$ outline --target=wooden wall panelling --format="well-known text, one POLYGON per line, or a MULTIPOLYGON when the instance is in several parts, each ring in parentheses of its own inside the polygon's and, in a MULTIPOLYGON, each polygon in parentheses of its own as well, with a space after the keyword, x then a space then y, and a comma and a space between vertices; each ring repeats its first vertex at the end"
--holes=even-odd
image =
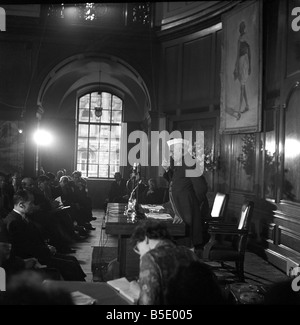
POLYGON ((212 53, 212 34, 183 43, 183 72, 182 95, 182 108, 191 108, 199 106, 208 106, 211 100, 210 96, 211 88, 211 80, 214 76, 211 71, 212 60, 214 56, 212 53))
POLYGON ((163 43, 161 49, 161 68, 160 93, 161 111, 181 114, 183 109, 193 109, 206 108, 207 112, 214 105, 218 106, 219 98, 214 97, 216 93, 215 90, 215 83, 218 87, 220 81, 215 81, 215 78, 220 79, 219 73, 215 73, 216 67, 216 61, 220 62, 220 38, 215 35, 221 28, 221 23, 192 34, 188 35, 169 41, 163 43))
POLYGON ((255 181, 255 174, 256 170, 255 166, 256 160, 256 137, 254 133, 250 134, 240 134, 232 135, 232 143, 231 166, 231 190, 235 192, 245 193, 250 194, 254 194, 255 188, 254 189, 255 181))
POLYGON ((284 168, 282 190, 282 198, 288 200, 296 202, 300 202, 300 166, 299 162, 300 156, 300 131, 299 127, 300 123, 300 111, 299 107, 300 97, 300 88, 298 83, 292 90, 292 92, 288 100, 287 106, 285 110, 285 114, 284 149, 284 168))
POLYGON ((221 45, 222 31, 221 29, 218 31, 216 31, 214 39, 215 39, 215 47, 214 45, 215 50, 214 61, 213 60, 214 66, 214 86, 213 88, 214 92, 213 97, 214 105, 216 106, 220 106, 221 83, 220 75, 221 67, 221 45))
POLYGON ((300 239, 299 232, 297 232, 289 228, 281 226, 279 226, 278 229, 278 245, 282 246, 285 249, 290 250, 293 254, 297 253, 298 252, 294 249, 297 247, 300 247, 300 239))
POLYGON ((178 44, 174 44, 170 45, 163 46, 162 55, 163 55, 162 60, 163 64, 162 71, 162 88, 161 86, 162 91, 160 96, 162 105, 162 111, 176 110, 180 101, 180 87, 179 80, 180 80, 179 76, 180 70, 179 71, 180 65, 180 50, 181 46, 178 44))

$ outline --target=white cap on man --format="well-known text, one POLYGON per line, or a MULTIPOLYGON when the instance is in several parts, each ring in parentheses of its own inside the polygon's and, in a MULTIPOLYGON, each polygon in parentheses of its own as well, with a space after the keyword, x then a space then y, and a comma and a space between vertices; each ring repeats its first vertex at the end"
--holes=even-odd
POLYGON ((178 144, 182 144, 188 147, 189 145, 189 141, 185 139, 179 138, 176 138, 172 139, 168 141, 167 142, 168 146, 170 147, 172 145, 178 144))

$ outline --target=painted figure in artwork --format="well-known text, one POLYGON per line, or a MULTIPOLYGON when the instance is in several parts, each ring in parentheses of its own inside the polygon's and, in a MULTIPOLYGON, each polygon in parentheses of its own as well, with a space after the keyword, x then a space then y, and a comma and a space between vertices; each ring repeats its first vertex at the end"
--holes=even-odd
POLYGON ((237 50, 237 54, 234 71, 234 80, 238 80, 240 83, 240 95, 239 108, 237 113, 235 116, 239 121, 241 114, 249 110, 249 106, 246 89, 246 85, 248 78, 251 73, 251 55, 250 46, 247 40, 246 29, 246 25, 243 20, 239 25, 239 31, 240 35, 238 39, 237 50), (243 102, 245 102, 245 106, 243 108, 243 102))

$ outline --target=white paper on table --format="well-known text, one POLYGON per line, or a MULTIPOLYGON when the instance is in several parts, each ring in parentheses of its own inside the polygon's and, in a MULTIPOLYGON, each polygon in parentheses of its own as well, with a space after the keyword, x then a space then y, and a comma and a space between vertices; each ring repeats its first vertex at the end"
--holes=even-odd
POLYGON ((152 218, 156 219, 165 220, 173 219, 171 215, 166 213, 145 213, 146 217, 148 218, 152 218))

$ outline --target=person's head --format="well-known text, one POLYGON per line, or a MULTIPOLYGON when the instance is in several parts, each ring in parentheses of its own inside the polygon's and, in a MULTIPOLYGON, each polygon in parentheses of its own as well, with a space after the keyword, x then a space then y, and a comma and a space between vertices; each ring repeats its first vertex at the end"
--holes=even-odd
POLYGON ((148 185, 150 190, 155 190, 157 188, 157 184, 155 179, 154 178, 150 178, 148 181, 148 185))
POLYGON ((114 175, 114 177, 117 182, 121 180, 122 177, 120 172, 116 172, 114 175))
POLYGON ((77 183, 81 178, 82 174, 80 171, 74 171, 72 174, 72 178, 74 181, 76 185, 77 183))
POLYGON ((150 250, 153 249, 160 240, 171 239, 171 236, 169 232, 165 223, 152 219, 148 219, 138 224, 133 233, 131 237, 131 242, 133 246, 134 251, 141 256, 142 256, 150 250))
POLYGON ((23 189, 33 189, 35 185, 35 184, 34 180, 30 177, 26 177, 22 179, 21 184, 23 189))
POLYGON ((182 161, 182 157, 188 152, 189 142, 190 141, 180 138, 177 138, 167 141, 167 143, 169 147, 170 156, 172 157, 175 163, 179 163, 182 161))
POLYGON ((65 290, 52 287, 43 283, 44 278, 38 273, 34 271, 30 270, 26 270, 16 274, 12 275, 8 281, 6 294, 5 297, 5 303, 8 305, 74 305, 74 303, 71 294, 65 290))
POLYGON ((48 176, 44 175, 40 175, 37 180, 38 186, 41 191, 45 191, 49 185, 50 184, 50 180, 48 176))
POLYGON ((180 265, 175 269, 168 281, 166 289, 164 293, 165 301, 166 305, 216 305, 225 304, 226 301, 221 288, 217 281, 216 277, 211 269, 205 264, 199 261, 193 261, 188 264, 180 265))
POLYGON ((47 172, 46 175, 49 179, 51 184, 52 183, 55 181, 55 174, 54 174, 51 172, 47 172))
POLYGON ((64 171, 62 170, 58 170, 56 174, 56 179, 59 180, 60 180, 61 177, 65 175, 64 171))
POLYGON ((30 213, 31 212, 33 208, 34 196, 30 191, 26 190, 19 190, 14 194, 13 199, 14 205, 14 209, 19 212, 22 216, 25 216, 26 213, 30 213))
POLYGON ((240 34, 244 34, 246 27, 246 25, 244 21, 242 21, 239 26, 239 30, 240 34))
POLYGON ((62 176, 59 181, 59 185, 62 187, 64 187, 68 186, 69 182, 69 177, 67 176, 62 176))

